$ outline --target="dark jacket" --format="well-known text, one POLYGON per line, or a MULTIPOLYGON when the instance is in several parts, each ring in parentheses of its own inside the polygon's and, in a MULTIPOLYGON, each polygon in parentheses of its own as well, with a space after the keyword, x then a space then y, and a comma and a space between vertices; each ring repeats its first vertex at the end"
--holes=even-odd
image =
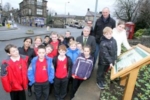
POLYGON ((103 29, 108 26, 109 27, 113 28, 111 29, 115 28, 116 24, 115 20, 110 17, 110 14, 109 16, 104 22, 104 17, 102 16, 98 19, 97 20, 95 24, 94 32, 96 40, 96 44, 97 42, 99 45, 100 41, 101 36, 102 38, 103 33, 103 29))
POLYGON ((30 65, 31 61, 36 55, 33 48, 29 48, 27 49, 29 50, 25 51, 24 46, 23 47, 19 47, 18 49, 20 54, 25 55, 29 57, 28 62, 28 67, 30 65))
POLYGON ((111 63, 114 64, 114 63, 117 58, 117 46, 116 41, 113 37, 110 39, 108 39, 103 36, 102 36, 100 45, 99 60, 98 64, 101 65, 110 65, 111 63))
POLYGON ((84 77, 89 78, 93 69, 93 60, 94 60, 92 56, 90 56, 87 60, 85 57, 83 53, 77 58, 77 59, 74 64, 72 70, 72 76, 73 74, 76 78, 76 76, 82 79, 86 78, 84 77))
MULTIPOLYGON (((88 35, 95 36, 93 27, 91 27, 90 34, 88 35)), ((83 35, 83 31, 82 30, 81 35, 83 35)))
MULTIPOLYGON (((71 58, 69 56, 65 56, 67 57, 67 66, 66 64, 67 68, 68 76, 66 77, 70 78, 71 76, 72 64, 73 66, 71 58)), ((53 58, 53 63, 55 71, 56 72, 57 67, 56 69, 57 66, 58 56, 57 56, 53 58)))
POLYGON ((28 82, 27 75, 27 65, 28 57, 23 55, 20 55, 20 63, 21 61, 19 68, 20 66, 21 72, 21 76, 17 76, 20 75, 20 71, 18 72, 17 68, 15 68, 19 66, 15 66, 13 62, 10 58, 10 57, 2 62, 1 69, 1 79, 2 85, 5 91, 8 92, 17 91, 21 91, 27 89, 28 82), (22 84, 19 83, 22 81, 22 84))
MULTIPOLYGON (((87 40, 86 45, 89 45, 91 48, 91 55, 94 56, 94 53, 96 49, 96 46, 95 37, 90 35, 89 36, 87 40)), ((84 44, 83 40, 83 36, 80 36, 76 38, 76 41, 81 43, 83 45, 84 44)))

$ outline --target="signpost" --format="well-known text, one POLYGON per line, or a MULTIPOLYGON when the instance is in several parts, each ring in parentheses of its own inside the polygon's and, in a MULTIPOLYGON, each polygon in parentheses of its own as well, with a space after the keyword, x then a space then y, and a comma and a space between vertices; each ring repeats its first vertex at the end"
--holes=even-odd
POLYGON ((124 97, 123 95, 123 100, 131 100, 135 85, 138 74, 139 71, 141 67, 150 63, 150 49, 140 44, 138 44, 138 45, 134 47, 130 50, 121 55, 117 61, 114 67, 113 69, 112 67, 111 74, 111 80, 113 80, 118 77, 120 77, 121 78, 120 85, 125 86, 124 97))

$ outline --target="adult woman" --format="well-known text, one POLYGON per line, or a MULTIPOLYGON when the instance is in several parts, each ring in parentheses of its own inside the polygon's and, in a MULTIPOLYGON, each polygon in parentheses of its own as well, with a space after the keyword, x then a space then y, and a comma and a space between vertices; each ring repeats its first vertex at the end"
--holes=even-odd
POLYGON ((130 49, 131 47, 128 42, 126 32, 127 31, 123 28, 125 28, 125 22, 123 21, 119 21, 117 27, 113 29, 113 36, 117 43, 117 55, 119 56, 121 53, 121 47, 122 43, 123 45, 126 49, 130 49))
MULTIPOLYGON (((30 48, 30 47, 32 43, 32 39, 30 37, 26 37, 28 38, 25 38, 23 42, 24 42, 24 45, 23 46, 18 48, 20 54, 25 55, 29 57, 28 62, 28 67, 30 65, 32 58, 36 56, 36 55, 33 48, 30 48)), ((31 96, 32 95, 31 86, 28 86, 28 96, 31 96)))

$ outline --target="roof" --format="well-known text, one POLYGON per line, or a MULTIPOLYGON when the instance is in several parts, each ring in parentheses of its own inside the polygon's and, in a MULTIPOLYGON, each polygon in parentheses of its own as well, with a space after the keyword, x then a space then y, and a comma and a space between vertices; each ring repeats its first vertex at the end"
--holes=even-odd
POLYGON ((67 15, 62 14, 58 15, 54 15, 53 17, 64 18, 75 18, 77 16, 73 15, 67 15))
MULTIPOLYGON (((95 14, 95 12, 89 11, 88 10, 85 16, 94 16, 95 14)), ((98 13, 97 12, 97 17, 100 17, 102 15, 98 13)))

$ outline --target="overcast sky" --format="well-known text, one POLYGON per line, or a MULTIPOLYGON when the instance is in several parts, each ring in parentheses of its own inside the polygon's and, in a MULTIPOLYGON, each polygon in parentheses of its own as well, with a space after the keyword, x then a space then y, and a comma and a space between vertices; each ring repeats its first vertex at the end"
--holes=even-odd
MULTIPOLYGON (((65 3, 66 5, 66 13, 68 13, 68 12, 72 15, 80 15, 84 16, 86 13, 87 11, 87 9, 88 7, 91 11, 95 11, 95 4, 96 0, 47 0, 48 2, 48 8, 52 9, 59 14, 65 14, 65 3), (68 2, 70 3, 67 3, 68 2)), ((114 4, 116 0, 98 0, 98 7, 97 11, 99 12, 100 11, 105 7, 109 7, 111 12, 113 12, 114 11, 113 6, 114 8, 114 4)), ((12 7, 17 8, 19 8, 19 3, 24 0, 2 0, 3 5, 5 5, 6 2, 9 2, 10 3, 12 7)))

